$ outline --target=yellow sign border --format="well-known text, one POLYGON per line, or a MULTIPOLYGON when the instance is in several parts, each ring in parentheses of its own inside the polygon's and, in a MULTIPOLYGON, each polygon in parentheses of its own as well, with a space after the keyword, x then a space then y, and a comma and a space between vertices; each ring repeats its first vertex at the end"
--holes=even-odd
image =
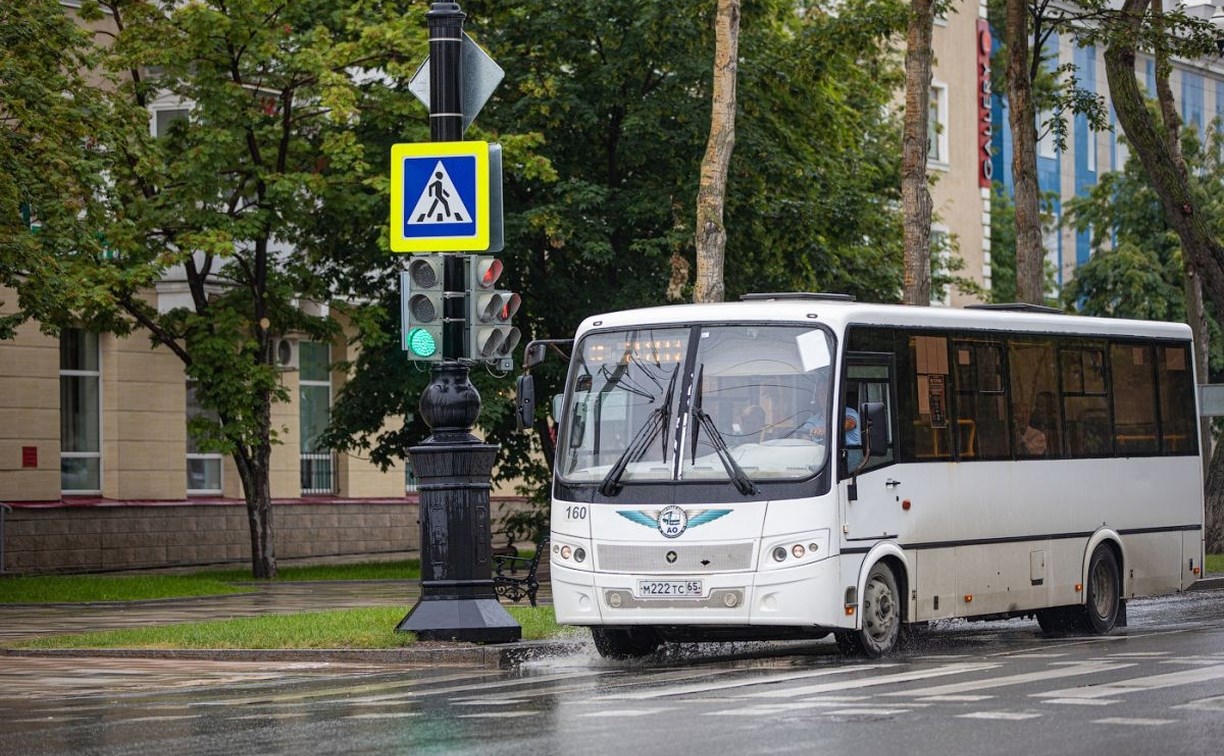
POLYGON ((467 251, 484 251, 490 247, 489 186, 489 143, 484 141, 463 141, 457 142, 403 143, 392 145, 390 173, 390 250, 397 253, 467 251), (406 209, 404 191, 404 159, 409 158, 440 158, 468 155, 476 160, 475 195, 475 233, 470 235, 420 238, 403 236, 406 209))

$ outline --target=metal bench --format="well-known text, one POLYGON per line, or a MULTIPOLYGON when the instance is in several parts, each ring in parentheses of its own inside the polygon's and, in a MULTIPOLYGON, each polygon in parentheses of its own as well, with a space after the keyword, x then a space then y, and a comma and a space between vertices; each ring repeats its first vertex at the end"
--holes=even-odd
POLYGON ((541 559, 547 559, 550 540, 546 537, 536 545, 535 553, 530 558, 507 554, 496 554, 492 556, 494 571, 493 577, 494 589, 497 594, 513 602, 517 602, 526 597, 532 607, 537 606, 537 594, 539 587, 537 573, 541 559))

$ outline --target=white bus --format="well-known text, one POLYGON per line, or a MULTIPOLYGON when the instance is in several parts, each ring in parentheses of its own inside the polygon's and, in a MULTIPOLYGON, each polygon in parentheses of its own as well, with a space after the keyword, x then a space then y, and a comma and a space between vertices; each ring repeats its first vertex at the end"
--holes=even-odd
POLYGON ((1191 332, 1187 325, 1081 317, 1023 307, 951 309, 861 304, 837 295, 748 295, 739 303, 661 307, 598 315, 584 320, 575 336, 564 395, 553 402, 558 428, 551 507, 551 586, 558 623, 591 627, 599 653, 615 658, 649 654, 665 641, 819 637, 832 632, 844 653, 878 656, 892 652, 909 626, 947 618, 1036 617, 1045 632, 1106 633, 1125 621, 1126 598, 1185 590, 1198 578, 1203 565, 1203 498, 1191 332))

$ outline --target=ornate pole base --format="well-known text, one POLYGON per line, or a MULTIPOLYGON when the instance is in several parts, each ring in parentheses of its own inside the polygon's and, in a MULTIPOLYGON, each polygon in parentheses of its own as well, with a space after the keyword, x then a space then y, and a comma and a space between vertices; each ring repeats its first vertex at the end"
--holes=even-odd
POLYGON ((521 628, 497 599, 491 576, 490 480, 498 446, 481 443, 468 433, 479 412, 479 395, 468 381, 467 367, 455 362, 445 362, 433 367, 434 381, 421 397, 421 413, 434 432, 424 443, 408 450, 419 482, 421 537, 421 598, 396 628, 397 632, 414 632, 423 640, 450 640, 492 643, 512 642, 521 639, 521 628))

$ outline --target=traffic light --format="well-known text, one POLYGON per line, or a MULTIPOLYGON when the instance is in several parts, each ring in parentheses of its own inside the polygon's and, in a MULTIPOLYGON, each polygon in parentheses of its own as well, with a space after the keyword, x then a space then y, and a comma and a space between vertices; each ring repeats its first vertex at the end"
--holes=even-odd
POLYGON ((469 359, 487 362, 500 362, 503 369, 512 369, 512 353, 520 341, 520 331, 510 323, 522 303, 520 294, 496 289, 497 282, 503 272, 503 265, 500 260, 489 256, 472 255, 468 257, 467 294, 467 355, 469 359))
POLYGON ((443 255, 416 255, 409 262, 407 271, 401 273, 401 292, 402 348, 408 352, 409 360, 434 362, 443 360, 443 333, 445 292, 444 259, 443 255))

